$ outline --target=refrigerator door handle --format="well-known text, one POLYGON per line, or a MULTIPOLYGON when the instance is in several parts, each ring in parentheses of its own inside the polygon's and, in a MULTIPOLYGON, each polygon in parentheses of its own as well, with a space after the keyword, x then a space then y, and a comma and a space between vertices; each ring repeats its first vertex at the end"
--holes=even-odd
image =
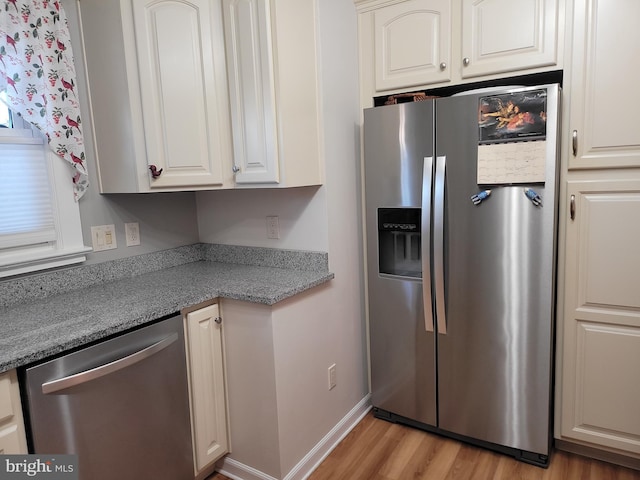
POLYGON ((421 223, 422 227, 421 236, 422 280, 425 330, 428 332, 434 332, 434 324, 432 304, 431 283, 431 257, 430 252, 431 230, 431 206, 432 202, 431 197, 433 173, 433 157, 425 157, 423 168, 422 196, 421 217, 421 223))
POLYGON ((438 156, 436 160, 434 191, 434 207, 433 211, 434 225, 434 236, 433 245, 434 253, 433 257, 434 269, 434 285, 437 326, 439 334, 447 334, 447 329, 444 284, 444 238, 445 188, 446 166, 446 156, 438 156))

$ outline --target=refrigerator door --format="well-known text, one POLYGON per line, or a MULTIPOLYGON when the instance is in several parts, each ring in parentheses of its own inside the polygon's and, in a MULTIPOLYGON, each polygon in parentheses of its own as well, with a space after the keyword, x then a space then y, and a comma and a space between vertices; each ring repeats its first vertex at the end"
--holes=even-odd
POLYGON ((366 226, 372 403, 375 408, 432 426, 436 425, 436 396, 435 343, 431 302, 429 227, 430 223, 431 189, 433 158, 433 101, 381 107, 364 111, 364 159, 366 203, 366 226))
POLYGON ((446 163, 443 203, 436 197, 433 208, 444 208, 442 229, 434 226, 434 245, 443 244, 443 269, 434 271, 434 290, 443 289, 444 305, 437 305, 438 311, 444 310, 444 328, 438 334, 438 369, 439 427, 446 431, 484 441, 545 456, 549 454, 553 319, 554 315, 555 239, 557 201, 556 146, 558 91, 554 85, 548 90, 544 184, 494 186, 489 197, 476 206, 470 197, 486 187, 476 184, 479 129, 478 112, 480 95, 470 95, 436 100, 436 145, 438 161, 443 157, 446 163), (544 201, 537 207, 524 193, 524 187, 532 187, 544 201))

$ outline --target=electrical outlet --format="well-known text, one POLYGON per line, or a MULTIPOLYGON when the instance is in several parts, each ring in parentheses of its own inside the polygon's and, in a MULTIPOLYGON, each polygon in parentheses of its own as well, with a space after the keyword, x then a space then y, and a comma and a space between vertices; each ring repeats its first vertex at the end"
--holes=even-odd
POLYGON ((140 245, 140 238, 139 225, 136 221, 132 223, 125 223, 125 229, 126 243, 127 247, 140 245))
POLYGON ((104 225, 100 226, 92 226, 91 229, 92 245, 94 252, 113 249, 117 249, 117 244, 114 225, 104 225))
POLYGON ((332 364, 328 369, 328 389, 330 390, 337 386, 336 373, 336 364, 332 364))
POLYGON ((279 216, 266 216, 266 224, 267 238, 272 239, 279 239, 279 216))

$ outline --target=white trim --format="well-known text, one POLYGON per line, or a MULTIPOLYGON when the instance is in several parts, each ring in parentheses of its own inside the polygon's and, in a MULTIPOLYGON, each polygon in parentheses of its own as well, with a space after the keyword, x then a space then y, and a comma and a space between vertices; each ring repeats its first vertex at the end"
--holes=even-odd
MULTIPOLYGON (((306 480, 321 463, 366 415, 371 410, 370 394, 368 394, 349 412, 312 448, 282 480, 306 480)), ((273 477, 241 463, 233 459, 226 457, 218 463, 217 471, 233 480, 278 480, 273 477)))
POLYGON ((87 259, 85 253, 90 252, 92 249, 88 247, 82 247, 81 249, 73 251, 67 251, 62 255, 58 252, 43 254, 38 259, 31 256, 29 260, 14 263, 7 266, 0 266, 0 278, 34 272, 45 269, 66 266, 83 262, 87 259))
POLYGON ((86 258, 85 254, 91 251, 91 247, 86 247, 83 242, 81 221, 78 203, 74 200, 72 179, 73 171, 67 162, 47 148, 47 166, 50 177, 52 203, 54 207, 54 221, 56 228, 56 241, 52 244, 46 244, 10 250, 0 251, 0 278, 83 262, 86 258))
POLYGON ((364 417, 368 413, 372 407, 369 393, 323 438, 284 478, 284 480, 304 480, 310 476, 321 463, 338 445, 364 417))
POLYGON ((231 458, 226 457, 218 464, 221 467, 216 467, 216 471, 234 480, 277 480, 276 478, 266 474, 249 466, 243 464, 231 458))
POLYGON ((16 129, 8 129, 2 128, 0 131, 0 144, 13 144, 11 145, 19 144, 32 145, 43 144, 43 141, 39 138, 34 137, 24 133, 31 131, 16 129))

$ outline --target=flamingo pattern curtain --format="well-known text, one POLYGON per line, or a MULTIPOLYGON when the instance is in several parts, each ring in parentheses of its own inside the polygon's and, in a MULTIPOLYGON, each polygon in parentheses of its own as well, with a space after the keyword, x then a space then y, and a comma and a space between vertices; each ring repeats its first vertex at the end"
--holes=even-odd
POLYGON ((68 162, 73 168, 72 179, 76 200, 84 194, 88 186, 88 182, 75 70, 68 26, 66 16, 59 1, 39 0, 0 0, 0 90, 5 91, 9 108, 37 127, 46 137, 53 152, 68 162))

